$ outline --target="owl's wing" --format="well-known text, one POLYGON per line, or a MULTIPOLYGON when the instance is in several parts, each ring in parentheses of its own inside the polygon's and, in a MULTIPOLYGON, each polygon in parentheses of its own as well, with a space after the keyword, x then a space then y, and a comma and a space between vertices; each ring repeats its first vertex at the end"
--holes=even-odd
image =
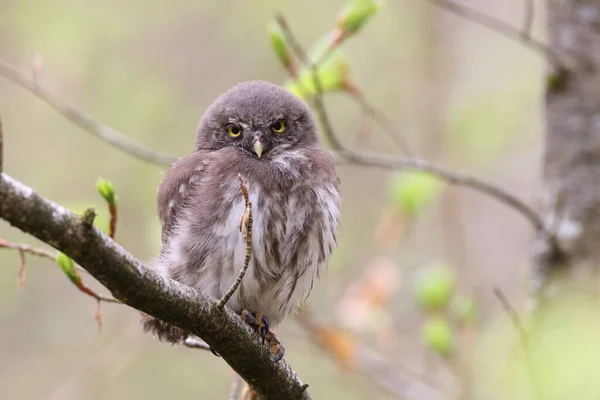
POLYGON ((208 151, 197 151, 176 162, 166 173, 159 187, 157 199, 157 207, 158 213, 162 226, 162 240, 163 244, 166 242, 186 200, 186 196, 189 196, 195 184, 199 182, 207 166, 208 151))

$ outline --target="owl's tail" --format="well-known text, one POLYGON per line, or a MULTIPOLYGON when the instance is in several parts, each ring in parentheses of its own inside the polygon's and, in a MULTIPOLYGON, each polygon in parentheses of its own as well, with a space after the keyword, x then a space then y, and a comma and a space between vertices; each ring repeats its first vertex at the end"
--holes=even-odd
POLYGON ((191 335, 185 330, 148 315, 143 315, 142 322, 144 332, 148 333, 149 332, 155 335, 159 340, 171 343, 172 344, 178 344, 183 342, 191 335))

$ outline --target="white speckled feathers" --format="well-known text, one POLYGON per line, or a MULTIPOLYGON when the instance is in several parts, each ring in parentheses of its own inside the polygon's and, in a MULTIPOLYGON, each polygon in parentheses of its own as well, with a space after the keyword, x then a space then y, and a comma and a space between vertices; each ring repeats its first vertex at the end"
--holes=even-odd
MULTIPOLYGON (((175 164, 167 171, 159 189, 157 205, 162 227, 163 246, 158 262, 159 269, 167 276, 217 298, 221 297, 235 280, 244 262, 245 242, 239 230, 240 219, 244 209, 243 197, 239 187, 238 174, 242 175, 247 184, 253 208, 252 254, 248 270, 240 286, 227 304, 237 312, 245 310, 265 315, 273 327, 294 310, 308 297, 315 280, 326 265, 335 246, 340 214, 339 183, 332 156, 317 147, 316 128, 309 109, 301 100, 284 89, 268 82, 252 81, 237 85, 218 98, 201 118, 196 138, 196 150, 175 164), (260 153, 255 151, 256 141, 260 142, 260 153)), ((149 318, 144 323, 145 329, 154 331, 160 338, 173 342, 185 339, 186 333, 160 321, 149 318)))

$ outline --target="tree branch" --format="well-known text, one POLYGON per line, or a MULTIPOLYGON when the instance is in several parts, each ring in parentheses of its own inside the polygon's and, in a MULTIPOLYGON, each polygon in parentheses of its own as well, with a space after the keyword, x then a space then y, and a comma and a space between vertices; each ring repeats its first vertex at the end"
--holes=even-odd
POLYGON ((303 65, 313 71, 313 79, 315 87, 314 107, 324 134, 338 159, 358 165, 394 169, 412 169, 427 172, 442 179, 447 182, 472 188, 490 196, 515 209, 528 219, 537 231, 546 233, 549 237, 553 236, 546 230, 544 222, 537 212, 529 206, 511 194, 492 184, 478 179, 474 177, 449 171, 433 165, 421 159, 400 158, 359 152, 346 148, 336 134, 334 130, 323 102, 323 92, 321 82, 318 75, 318 65, 313 64, 291 31, 283 15, 278 15, 277 20, 288 42, 303 65))
POLYGON ((525 354, 526 367, 528 371, 532 386, 532 390, 534 395, 537 400, 542 400, 541 388, 534 368, 531 356, 531 347, 529 341, 529 336, 521 321, 517 311, 513 308, 501 289, 497 288, 494 288, 494 293, 500 302, 504 310, 511 321, 518 335, 522 347, 525 354))
POLYGON ((521 32, 522 38, 526 40, 530 38, 533 27, 535 16, 535 7, 534 0, 524 0, 525 5, 525 9, 523 25, 521 32))
MULTIPOLYGON (((450 183, 466 186, 493 197, 516 209, 532 222, 536 230, 541 230, 545 227, 539 215, 523 202, 501 189, 491 184, 470 176, 453 172, 430 164, 423 160, 383 156, 373 154, 353 152, 345 148, 333 133, 331 124, 327 123, 324 127, 325 134, 334 149, 333 153, 338 163, 349 163, 357 165, 390 169, 413 169, 427 172, 450 183)), ((0 74, 30 91, 49 104, 74 123, 91 133, 109 142, 118 149, 136 157, 148 161, 166 165, 172 164, 176 158, 153 153, 114 130, 98 123, 77 110, 66 106, 63 101, 4 61, 0 60, 0 74), (105 136, 106 131, 111 134, 105 136)), ((310 66, 310 61, 291 33, 283 16, 279 15, 277 19, 294 51, 305 65, 310 66)), ((324 106, 320 100, 320 106, 316 107, 322 121, 324 120, 322 111, 324 106)), ((385 122, 386 130, 390 129, 389 123, 385 122)), ((377 122, 382 122, 380 114, 377 122)), ((328 121, 328 117, 325 113, 325 120, 328 121)))
POLYGON ((225 360, 264 399, 311 399, 297 375, 285 361, 273 364, 270 350, 261 344, 258 336, 230 308, 218 309, 215 299, 179 283, 163 277, 150 270, 120 246, 101 232, 94 226, 85 224, 80 217, 57 204, 42 197, 30 188, 4 173, 0 175, 0 217, 21 230, 53 246, 79 263, 106 287, 122 302, 143 312, 186 330, 201 338, 225 360))
POLYGON ((115 147, 129 154, 134 157, 144 161, 162 165, 170 165, 177 161, 177 158, 151 150, 136 142, 128 138, 121 133, 107 126, 98 123, 90 117, 70 106, 64 101, 33 79, 21 72, 14 66, 0 59, 0 74, 14 83, 26 89, 49 105, 66 118, 86 131, 106 141, 115 147))
POLYGON ((562 54, 555 49, 531 37, 529 33, 531 23, 529 19, 533 20, 533 8, 529 7, 527 11, 526 22, 522 31, 507 23, 494 17, 457 3, 447 0, 425 0, 431 3, 446 10, 498 33, 516 41, 533 50, 538 52, 544 56, 548 61, 561 69, 568 69, 573 60, 568 59, 562 54))
POLYGON ((550 237, 554 236, 547 229, 540 215, 531 207, 510 193, 495 185, 470 175, 448 170, 442 167, 431 164, 425 160, 396 157, 363 152, 356 152, 348 150, 338 151, 337 155, 352 164, 368 167, 373 167, 394 170, 415 170, 429 173, 451 184, 467 187, 489 196, 512 208, 521 214, 532 224, 536 231, 544 232, 550 237))

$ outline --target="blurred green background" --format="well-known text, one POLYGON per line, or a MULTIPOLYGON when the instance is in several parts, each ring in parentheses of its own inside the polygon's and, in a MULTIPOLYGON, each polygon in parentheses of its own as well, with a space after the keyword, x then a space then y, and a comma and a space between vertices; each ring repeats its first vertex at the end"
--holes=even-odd
MULTIPOLYGON (((191 151, 196 125, 204 109, 221 93, 239 81, 256 78, 283 84, 288 78, 269 46, 266 27, 277 10, 283 13, 305 48, 331 28, 344 1, 178 1, 0 0, 0 58, 27 70, 39 63, 38 80, 68 103, 151 148, 180 157, 191 151)), ((543 59, 518 44, 471 22, 434 7, 427 1, 389 0, 358 35, 343 45, 354 82, 418 149, 419 153, 435 162, 491 180, 534 205, 539 173, 543 59)), ((390 205, 390 187, 398 176, 393 172, 343 165, 338 168, 343 184, 343 231, 328 273, 317 285, 307 304, 318 321, 346 325, 342 300, 353 296, 350 283, 359 282, 382 255, 394 265, 397 284, 384 310, 347 329, 400 365, 442 376, 448 365, 437 358, 425 357, 420 334, 422 318, 411 290, 417 272, 425 264, 441 259, 454 270, 460 290, 476 298, 484 322, 502 313, 491 287, 500 286, 518 308, 525 288, 531 230, 526 220, 506 206, 470 190, 446 186, 417 220, 408 238, 390 247, 381 246, 376 233, 390 205)), ((99 333, 94 318, 95 301, 79 293, 52 262, 28 256, 26 289, 18 294, 16 282, 17 252, 0 250, 0 399, 211 399, 225 399, 233 373, 222 360, 207 353, 164 345, 142 334, 136 311, 109 304, 102 305, 104 325, 99 333)), ((77 127, 28 92, 0 76, 0 108, 5 130, 5 172, 59 203, 77 210, 94 205, 106 218, 106 209, 94 186, 99 175, 113 181, 119 196, 119 223, 116 239, 142 261, 150 261, 159 251, 160 237, 155 208, 156 191, 164 169, 132 158, 77 127)), ((290 362, 318 399, 393 399, 360 374, 343 371, 325 351, 314 345, 292 317, 278 329, 290 362)), ((329 94, 326 99, 336 131, 349 146, 400 155, 389 137, 371 123, 369 135, 359 134, 366 124, 358 105, 345 94, 329 94)), ((463 2, 518 26, 523 19, 522 1, 473 0, 463 2)), ((0 222, 0 238, 43 245, 0 222)), ((539 3, 533 33, 543 35, 543 9, 539 3)), ((86 282, 102 291, 88 276, 86 282)))

